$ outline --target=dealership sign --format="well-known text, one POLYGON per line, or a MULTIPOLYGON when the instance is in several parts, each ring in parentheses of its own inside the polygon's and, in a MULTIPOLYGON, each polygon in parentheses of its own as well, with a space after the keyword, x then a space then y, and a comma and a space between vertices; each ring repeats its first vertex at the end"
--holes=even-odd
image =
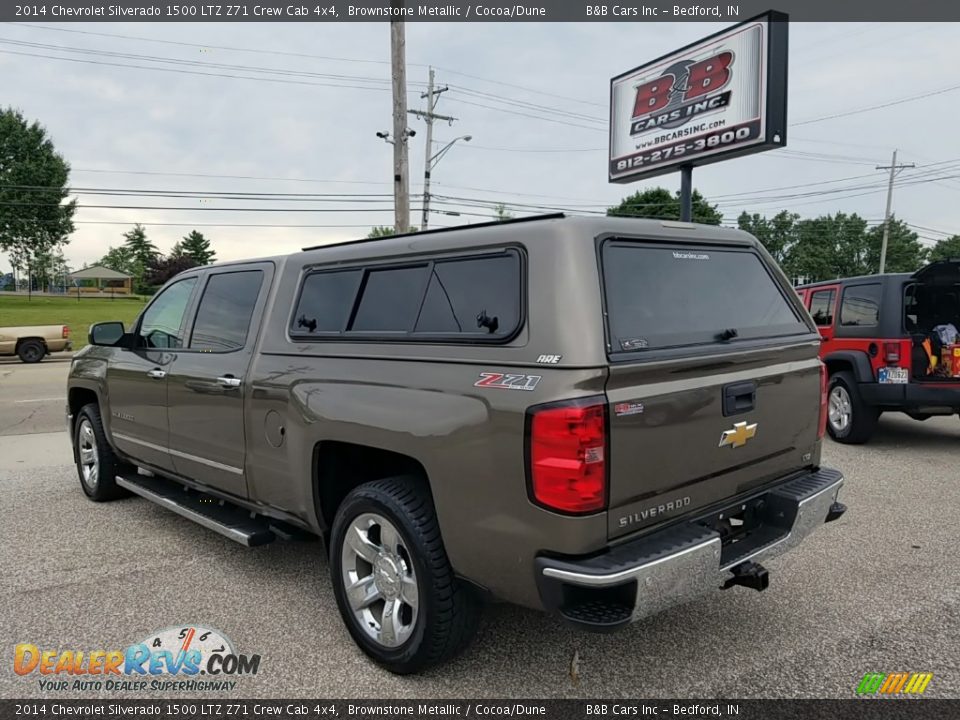
POLYGON ((609 181, 622 183, 662 174, 684 166, 696 166, 786 145, 787 41, 787 15, 771 11, 611 79, 609 181))

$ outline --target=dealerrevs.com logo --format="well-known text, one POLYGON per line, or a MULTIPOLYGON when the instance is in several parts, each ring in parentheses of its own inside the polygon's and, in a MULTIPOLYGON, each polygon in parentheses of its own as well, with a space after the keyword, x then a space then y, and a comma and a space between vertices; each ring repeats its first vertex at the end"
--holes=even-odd
POLYGON ((179 691, 234 690, 239 682, 234 677, 257 674, 262 659, 259 654, 246 655, 236 653, 230 640, 218 630, 198 625, 186 625, 162 629, 123 649, 103 650, 60 649, 43 648, 33 643, 17 643, 14 652, 14 671, 18 676, 36 677, 41 691, 179 691))

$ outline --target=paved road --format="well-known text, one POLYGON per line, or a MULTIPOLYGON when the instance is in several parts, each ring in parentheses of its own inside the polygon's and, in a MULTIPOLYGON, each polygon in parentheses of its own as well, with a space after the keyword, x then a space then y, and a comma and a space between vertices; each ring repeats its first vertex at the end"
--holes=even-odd
POLYGON ((318 543, 278 543, 251 551, 138 498, 97 505, 84 500, 76 479, 60 417, 62 396, 66 364, 47 363, 0 376, 0 401, 5 425, 0 446, 0 654, 0 697, 43 696, 35 678, 16 677, 10 669, 13 643, 29 641, 48 648, 107 649, 123 647, 160 628, 199 622, 222 630, 241 652, 263 655, 260 674, 245 678, 230 696, 503 697, 849 697, 864 672, 901 670, 934 672, 927 695, 960 697, 960 512, 960 422, 954 417, 921 423, 886 415, 874 442, 864 448, 826 444, 825 462, 846 471, 844 498, 852 510, 841 520, 824 528, 797 551, 769 563, 773 582, 764 594, 738 588, 678 608, 613 635, 593 635, 571 630, 552 617, 505 605, 489 606, 474 646, 458 660, 418 678, 397 678, 375 668, 355 649, 337 615, 322 548, 318 543), (38 399, 30 417, 10 426, 7 421, 25 416, 24 399, 38 399), (580 658, 577 681, 569 673, 574 653, 580 658))
POLYGON ((28 365, 22 363, 16 358, 0 357, 0 436, 47 432, 63 429, 64 406, 66 393, 66 379, 70 364, 70 353, 58 353, 49 357, 40 363, 28 365))

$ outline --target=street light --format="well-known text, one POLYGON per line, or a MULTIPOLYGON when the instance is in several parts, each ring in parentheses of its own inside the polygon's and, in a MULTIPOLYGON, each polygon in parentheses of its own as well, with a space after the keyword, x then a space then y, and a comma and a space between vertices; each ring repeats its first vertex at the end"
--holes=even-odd
POLYGON ((463 135, 452 140, 447 143, 438 151, 434 155, 430 156, 425 164, 422 217, 421 230, 427 230, 429 213, 431 172, 436 166, 440 160, 450 149, 454 144, 461 140, 468 142, 472 140, 472 135, 463 135))

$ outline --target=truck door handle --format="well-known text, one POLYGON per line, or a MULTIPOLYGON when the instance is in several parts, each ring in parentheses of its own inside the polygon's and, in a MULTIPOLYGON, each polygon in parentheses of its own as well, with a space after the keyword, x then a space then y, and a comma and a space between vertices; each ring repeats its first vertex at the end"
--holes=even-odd
POLYGON ((724 386, 723 391, 723 415, 728 416, 740 414, 752 411, 755 407, 756 401, 757 384, 754 380, 724 386))
POLYGON ((166 372, 158 368, 156 368, 146 372, 147 376, 153 379, 162 379, 166 377, 166 372))
POLYGON ((217 381, 220 386, 227 388, 239 388, 241 385, 241 379, 234 377, 230 375, 223 376, 217 377, 217 381))

